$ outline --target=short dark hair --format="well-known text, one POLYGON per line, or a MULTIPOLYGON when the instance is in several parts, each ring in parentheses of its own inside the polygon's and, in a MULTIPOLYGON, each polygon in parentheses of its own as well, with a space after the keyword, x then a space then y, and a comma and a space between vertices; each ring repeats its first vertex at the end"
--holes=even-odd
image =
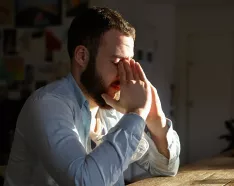
POLYGON ((86 10, 81 14, 75 17, 72 22, 68 32, 68 36, 67 47, 70 58, 71 60, 73 57, 75 48, 79 45, 82 45, 86 47, 92 56, 93 54, 96 57, 102 35, 111 29, 116 29, 127 36, 131 36, 135 41, 135 31, 134 27, 127 22, 118 12, 108 8, 102 7, 104 8, 98 7, 93 7, 86 10))

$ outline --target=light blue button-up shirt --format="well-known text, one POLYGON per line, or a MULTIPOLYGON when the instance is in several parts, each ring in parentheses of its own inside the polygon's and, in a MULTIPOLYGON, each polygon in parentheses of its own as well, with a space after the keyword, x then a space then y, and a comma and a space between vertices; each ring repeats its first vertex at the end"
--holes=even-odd
POLYGON ((124 186, 124 178, 123 173, 128 167, 130 163, 136 163, 142 167, 153 176, 162 175, 172 176, 176 174, 179 166, 180 143, 177 133, 173 130, 171 122, 168 120, 169 129, 167 133, 168 147, 170 154, 169 160, 159 153, 152 140, 144 133, 145 123, 141 117, 133 113, 123 115, 114 110, 98 110, 100 119, 109 132, 102 138, 102 143, 92 150, 89 136, 91 119, 91 115, 88 103, 80 89, 77 85, 72 75, 70 73, 67 77, 52 83, 34 92, 26 102, 18 118, 14 140, 5 177, 5 186, 94 186, 124 186))

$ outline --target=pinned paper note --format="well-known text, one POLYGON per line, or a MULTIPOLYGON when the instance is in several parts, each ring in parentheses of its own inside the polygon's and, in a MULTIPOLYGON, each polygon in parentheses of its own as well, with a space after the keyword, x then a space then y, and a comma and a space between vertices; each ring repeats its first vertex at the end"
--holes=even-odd
POLYGON ((60 39, 57 37, 56 36, 52 31, 48 31, 48 29, 45 33, 46 45, 46 49, 50 51, 59 50, 61 49, 61 44, 62 46, 60 39))
POLYGON ((27 31, 24 31, 19 33, 19 37, 18 41, 19 39, 19 43, 18 45, 19 51, 25 50, 29 51, 30 49, 30 48, 31 32, 27 31))
POLYGON ((15 56, 17 57, 4 57, 3 60, 4 65, 4 69, 6 76, 6 77, 8 81, 17 80, 21 81, 24 80, 24 61, 22 57, 21 57, 15 56))

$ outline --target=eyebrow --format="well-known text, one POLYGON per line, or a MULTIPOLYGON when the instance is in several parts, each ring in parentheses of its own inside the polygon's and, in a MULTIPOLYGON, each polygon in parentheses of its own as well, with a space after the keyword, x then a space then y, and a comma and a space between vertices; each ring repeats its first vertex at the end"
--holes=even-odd
MULTIPOLYGON (((115 55, 110 56, 113 58, 128 58, 128 57, 114 54, 115 55)), ((135 56, 130 56, 130 58, 133 58, 135 56)))

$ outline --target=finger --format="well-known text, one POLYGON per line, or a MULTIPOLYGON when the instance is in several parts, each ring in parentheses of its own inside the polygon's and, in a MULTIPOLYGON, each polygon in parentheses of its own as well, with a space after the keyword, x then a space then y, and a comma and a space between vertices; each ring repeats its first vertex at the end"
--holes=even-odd
POLYGON ((156 102, 157 103, 161 105, 161 102, 156 88, 150 83, 150 88, 151 86, 152 91, 154 94, 156 102))
POLYGON ((124 84, 122 83, 126 82, 126 74, 123 64, 122 60, 120 63, 119 61, 118 68, 120 80, 120 84, 124 84))
POLYGON ((137 81, 139 81, 140 80, 138 72, 136 65, 136 63, 134 59, 133 60, 132 58, 131 63, 133 74, 133 78, 137 81))
POLYGON ((140 80, 145 81, 143 82, 147 82, 147 78, 142 68, 138 62, 136 62, 136 66, 137 70, 140 80))
POLYGON ((127 81, 132 80, 133 80, 133 75, 132 70, 130 64, 130 62, 125 60, 123 63, 124 64, 124 68, 126 73, 126 79, 127 81))
POLYGON ((111 98, 110 96, 106 94, 103 94, 101 95, 104 100, 106 103, 107 104, 113 108, 116 108, 118 104, 118 100, 117 102, 116 100, 111 98))

